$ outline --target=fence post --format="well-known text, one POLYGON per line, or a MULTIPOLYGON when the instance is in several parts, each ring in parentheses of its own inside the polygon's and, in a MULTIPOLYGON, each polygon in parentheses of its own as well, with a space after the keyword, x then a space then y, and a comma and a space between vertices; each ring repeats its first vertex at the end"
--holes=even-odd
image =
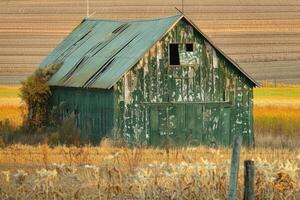
POLYGON ((231 166, 230 173, 229 188, 228 199, 231 200, 236 200, 237 189, 238 179, 239 168, 240 154, 240 150, 242 142, 242 140, 241 136, 236 136, 234 139, 233 147, 232 151, 231 166))
POLYGON ((244 163, 244 200, 254 200, 254 161, 250 160, 245 160, 244 163))

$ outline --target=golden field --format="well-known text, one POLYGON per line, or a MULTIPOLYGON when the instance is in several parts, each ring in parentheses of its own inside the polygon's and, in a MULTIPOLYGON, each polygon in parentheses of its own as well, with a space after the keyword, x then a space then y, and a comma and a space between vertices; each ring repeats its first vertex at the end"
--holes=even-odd
POLYGON ((257 106, 254 111, 255 121, 255 130, 260 134, 270 134, 279 135, 283 134, 288 135, 299 135, 300 129, 300 108, 278 107, 274 106, 266 107, 261 107, 257 106))
POLYGON ((279 86, 278 88, 272 87, 266 87, 258 88, 254 89, 254 121, 255 131, 257 135, 263 134, 280 135, 289 135, 300 136, 300 87, 298 86, 291 87, 283 86, 279 86))
POLYGON ((22 104, 21 100, 18 95, 19 91, 19 87, 0 86, 0 121, 3 121, 7 119, 14 125, 17 126, 21 124, 22 122, 22 115, 24 108, 22 108, 22 104))
MULTIPOLYGON (((213 149, 202 147, 178 149, 141 149, 113 148, 109 145, 109 141, 105 141, 98 147, 84 147, 80 148, 59 146, 51 149, 47 145, 37 146, 15 145, 0 150, 0 188, 0 199, 200 199, 211 200, 227 198, 228 190, 230 159, 231 154, 230 149, 213 149)), ((300 151, 260 149, 256 149, 242 149, 241 154, 240 172, 238 182, 238 199, 243 199, 243 160, 248 159, 255 160, 255 199, 276 199, 283 200, 300 198, 300 151)))

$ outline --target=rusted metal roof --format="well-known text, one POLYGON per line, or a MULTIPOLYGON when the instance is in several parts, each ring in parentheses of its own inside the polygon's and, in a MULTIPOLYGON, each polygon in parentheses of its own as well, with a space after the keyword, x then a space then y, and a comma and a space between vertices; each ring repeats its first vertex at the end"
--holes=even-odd
POLYGON ((159 40, 180 20, 184 18, 190 22, 206 39, 214 47, 222 54, 243 74, 252 82, 255 87, 259 84, 240 67, 217 47, 211 41, 202 31, 185 16, 181 14, 165 18, 152 20, 134 21, 93 20, 87 19, 83 20, 79 26, 60 44, 47 57, 40 66, 43 67, 55 63, 63 63, 62 67, 53 75, 48 84, 54 86, 80 87, 93 88, 100 88, 107 89, 112 87, 119 79, 126 72, 137 63, 140 58, 159 40))
POLYGON ((57 86, 100 88, 109 88, 127 71, 157 42, 168 30, 174 24, 182 18, 180 14, 175 16, 155 20, 133 21, 128 22, 124 21, 94 20, 83 20, 79 26, 56 48, 49 55, 40 66, 43 67, 55 63, 63 63, 62 67, 52 76, 48 85, 57 86))

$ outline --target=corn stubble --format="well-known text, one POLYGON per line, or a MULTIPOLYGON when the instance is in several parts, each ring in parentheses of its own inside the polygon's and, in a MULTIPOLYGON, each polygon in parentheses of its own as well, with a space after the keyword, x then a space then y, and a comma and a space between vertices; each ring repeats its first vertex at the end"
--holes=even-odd
MULTIPOLYGON (((230 149, 211 149, 203 147, 178 149, 136 149, 104 147, 87 147, 81 148, 71 147, 67 148, 62 146, 51 148, 45 145, 36 147, 20 145, 16 145, 0 150, 0 199, 226 199, 228 187, 230 149)), ((300 199, 300 152, 296 150, 242 149, 241 160, 250 159, 255 160, 255 199, 300 199)), ((238 196, 241 200, 243 196, 243 167, 242 162, 239 175, 238 196)))

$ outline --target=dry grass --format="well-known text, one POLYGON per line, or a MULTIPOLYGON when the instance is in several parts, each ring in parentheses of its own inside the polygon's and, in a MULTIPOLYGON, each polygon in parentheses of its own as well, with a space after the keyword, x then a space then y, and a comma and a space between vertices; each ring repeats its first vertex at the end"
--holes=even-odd
MULTIPOLYGON (((1 175, 0 180, 0 199, 7 199, 13 198, 30 199, 139 199, 226 199, 228 187, 230 149, 209 149, 204 147, 166 150, 160 149, 136 149, 101 147, 70 148, 58 147, 52 149, 45 145, 35 147, 19 145, 0 150, 1 175)), ((299 169, 300 163, 300 151, 260 149, 251 150, 242 148, 241 160, 250 159, 255 160, 256 175, 255 180, 255 199, 299 199, 300 173, 299 169)), ((238 197, 242 200, 243 190, 243 167, 239 174, 238 197)))
POLYGON ((300 107, 298 108, 282 107, 275 106, 261 107, 257 106, 254 111, 255 127, 255 131, 260 134, 286 135, 296 135, 300 136, 300 107))
POLYGON ((12 87, 14 86, 0 86, 0 121, 3 121, 7 119, 15 126, 17 126, 21 125, 22 121, 22 114, 25 110, 21 103, 21 99, 18 96, 20 87, 18 86, 12 87))
POLYGON ((284 84, 277 84, 275 89, 274 84, 270 83, 265 83, 263 84, 268 87, 256 88, 254 91, 254 126, 258 145, 262 145, 263 140, 265 144, 269 144, 268 140, 273 141, 275 146, 282 146, 283 143, 286 142, 285 147, 289 144, 294 144, 293 146, 300 148, 300 141, 299 143, 300 135, 300 86, 288 86, 284 84))
POLYGON ((255 139, 255 146, 261 148, 283 149, 285 149, 296 150, 300 148, 300 136, 298 135, 283 135, 265 134, 256 134, 255 139))
POLYGON ((25 109, 20 108, 19 106, 11 105, 0 105, 0 121, 10 120, 8 121, 10 121, 12 125, 16 127, 21 125, 23 120, 22 114, 23 115, 25 109))

